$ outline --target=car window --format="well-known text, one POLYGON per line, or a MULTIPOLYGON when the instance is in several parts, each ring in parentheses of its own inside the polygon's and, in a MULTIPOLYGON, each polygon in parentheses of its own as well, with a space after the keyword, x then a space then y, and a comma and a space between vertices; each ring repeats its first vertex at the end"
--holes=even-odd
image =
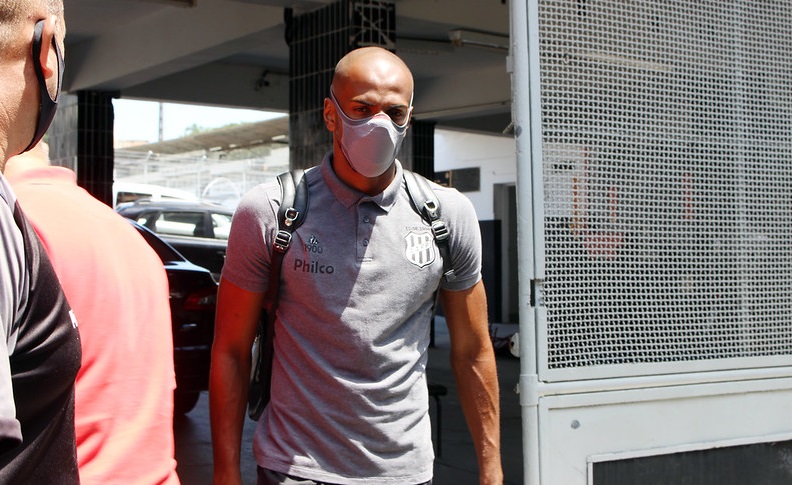
POLYGON ((133 218, 139 224, 149 228, 149 229, 153 229, 153 224, 149 225, 149 221, 156 217, 156 213, 149 212, 140 214, 136 217, 129 216, 122 212, 122 215, 126 215, 124 216, 133 218))
POLYGON ((167 235, 195 236, 200 237, 206 237, 206 229, 204 225, 204 212, 162 211, 157 218, 154 224, 154 231, 160 234, 167 235))
POLYGON ((149 245, 157 254, 163 263, 178 261, 185 261, 184 257, 177 252, 170 246, 150 231, 139 225, 133 225, 140 235, 146 240, 149 245))
POLYGON ((116 197, 116 205, 124 203, 131 202, 144 197, 148 194, 144 194, 135 192, 119 191, 116 197))
POLYGON ((215 239, 228 239, 230 229, 231 225, 232 216, 228 214, 212 213, 211 216, 213 226, 214 234, 215 239))

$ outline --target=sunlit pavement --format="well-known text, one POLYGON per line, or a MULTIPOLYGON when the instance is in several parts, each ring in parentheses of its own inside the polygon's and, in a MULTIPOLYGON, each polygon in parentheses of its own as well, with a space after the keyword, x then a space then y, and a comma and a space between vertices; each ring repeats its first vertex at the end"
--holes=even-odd
MULTIPOLYGON (((441 455, 435 459, 434 485, 473 485, 478 483, 475 453, 456 395, 453 377, 449 364, 449 349, 448 334, 442 319, 438 317, 436 326, 435 347, 430 349, 428 372, 429 382, 447 386, 448 395, 441 397, 442 417, 442 442, 441 455)), ((187 415, 176 419, 174 424, 176 447, 177 470, 182 483, 186 485, 207 485, 212 483, 212 460, 208 405, 208 395, 204 392, 195 408, 187 415)), ((498 370, 501 393, 501 412, 502 454, 505 483, 516 485, 523 483, 521 414, 518 395, 514 392, 519 378, 519 360, 503 352, 498 352, 498 370)), ((243 480, 246 485, 256 485, 255 466, 251 446, 255 423, 246 418, 243 440, 242 465, 243 480)), ((503 325, 497 335, 507 335, 516 331, 517 325, 503 325)), ((430 415, 433 421, 434 439, 436 439, 435 407, 434 400, 430 398, 430 415)))

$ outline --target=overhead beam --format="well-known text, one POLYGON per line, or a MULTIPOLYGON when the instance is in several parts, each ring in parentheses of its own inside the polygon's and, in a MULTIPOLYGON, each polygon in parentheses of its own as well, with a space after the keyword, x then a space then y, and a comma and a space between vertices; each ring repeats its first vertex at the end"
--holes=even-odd
POLYGON ((304 0, 300 1, 290 0, 233 0, 240 2, 266 6, 275 6, 283 8, 291 8, 299 12, 312 10, 335 2, 339 0, 304 0))
MULTIPOLYGON (((459 28, 468 28, 488 32, 504 34, 508 35, 509 29, 509 5, 501 0, 487 0, 465 1, 461 6, 459 0, 399 0, 396 4, 396 13, 398 18, 420 20, 430 22, 437 22, 441 18, 443 23, 459 28)), ((397 30, 399 30, 399 24, 397 19, 397 30)))
POLYGON ((64 80, 64 89, 69 92, 85 89, 120 90, 166 75, 185 70, 235 54, 248 45, 254 45, 266 31, 282 23, 282 8, 219 0, 202 0, 193 8, 163 9, 129 23, 120 25, 95 38, 68 46, 67 67, 64 80))
POLYGON ((510 108, 510 78, 506 70, 505 65, 501 68, 495 66, 485 69, 472 70, 468 75, 460 75, 456 74, 428 79, 416 79, 416 86, 414 116, 421 119, 439 119, 476 115, 487 115, 500 112, 508 112, 510 108), (471 93, 476 93, 476 97, 471 97, 471 93))
POLYGON ((174 102, 204 104, 227 107, 258 109, 288 113, 289 87, 288 74, 268 72, 264 75, 264 69, 258 66, 229 64, 217 62, 176 73, 125 89, 121 95, 124 97, 159 100, 174 102))

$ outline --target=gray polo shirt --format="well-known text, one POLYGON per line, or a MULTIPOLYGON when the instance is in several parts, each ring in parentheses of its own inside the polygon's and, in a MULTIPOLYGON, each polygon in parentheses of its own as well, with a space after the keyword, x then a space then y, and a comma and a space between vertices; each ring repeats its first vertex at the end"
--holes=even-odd
MULTIPOLYGON (((452 282, 441 282, 443 264, 428 226, 411 207, 398 161, 396 179, 380 194, 370 197, 344 185, 335 174, 328 154, 321 166, 308 170, 309 204, 306 220, 297 231, 283 262, 276 330, 271 403, 260 420, 253 446, 259 466, 304 478, 331 483, 420 483, 432 479, 433 459, 425 374, 430 322, 437 285, 452 290, 468 289, 480 280, 481 240, 477 217, 470 201, 456 190, 434 185, 450 235, 450 252, 456 277, 452 282)), ((258 186, 244 196, 234 215, 222 277, 247 290, 262 292, 268 288, 270 253, 275 232, 280 190, 277 183, 258 186)))

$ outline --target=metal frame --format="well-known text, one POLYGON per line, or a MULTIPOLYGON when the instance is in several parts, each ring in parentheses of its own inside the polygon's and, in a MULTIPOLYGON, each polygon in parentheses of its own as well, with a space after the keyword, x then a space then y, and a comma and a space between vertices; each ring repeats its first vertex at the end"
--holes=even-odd
MULTIPOLYGON (((513 116, 516 147, 520 298, 520 338, 521 372, 519 386, 523 423, 524 484, 533 485, 563 483, 567 485, 593 483, 592 464, 617 459, 792 439, 792 429, 781 421, 792 409, 792 354, 744 357, 732 355, 722 358, 691 358, 668 361, 573 366, 552 369, 548 364, 548 313, 545 305, 546 257, 544 156, 546 150, 542 127, 542 80, 540 70, 540 0, 511 0, 511 57, 513 116), (752 418, 735 422, 749 413, 752 418), (653 441, 652 434, 662 437, 653 441)), ((594 50, 577 52, 583 62, 605 62, 628 69, 650 70, 668 76, 669 66, 650 60, 637 64, 634 58, 616 53, 608 56, 594 50)), ((744 46, 745 25, 735 25, 734 46, 744 46)), ((746 146, 738 146, 734 156, 743 160, 740 173, 745 178, 746 146)), ((748 220, 746 203, 738 201, 738 217, 744 227, 748 220)), ((735 88, 745 93, 748 80, 739 78, 735 88)), ((744 5, 732 6, 742 19, 744 5)), ((692 140, 696 133, 683 133, 692 140)), ((744 192, 735 197, 747 198, 744 192)))

